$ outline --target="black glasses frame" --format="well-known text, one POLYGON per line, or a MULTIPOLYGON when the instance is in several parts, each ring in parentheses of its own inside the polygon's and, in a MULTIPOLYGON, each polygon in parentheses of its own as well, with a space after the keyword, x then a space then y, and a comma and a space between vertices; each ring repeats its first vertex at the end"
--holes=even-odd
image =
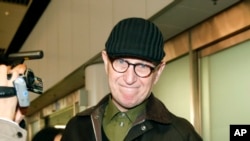
POLYGON ((137 63, 135 64, 128 62, 130 61, 124 60, 123 58, 115 58, 109 57, 109 59, 111 63, 113 70, 114 70, 119 73, 122 73, 126 72, 130 65, 132 65, 135 73, 138 77, 144 78, 148 77, 157 69, 159 65, 158 65, 155 67, 149 66, 151 65, 144 64, 142 64, 150 68, 150 70, 149 74, 145 76, 141 76, 137 74, 136 69, 135 69, 137 65, 141 65, 141 63, 137 63), (123 59, 123 60, 125 62, 129 65, 128 66, 124 71, 120 71, 116 70, 114 66, 113 67, 113 63, 116 59, 117 61, 117 59, 123 59))

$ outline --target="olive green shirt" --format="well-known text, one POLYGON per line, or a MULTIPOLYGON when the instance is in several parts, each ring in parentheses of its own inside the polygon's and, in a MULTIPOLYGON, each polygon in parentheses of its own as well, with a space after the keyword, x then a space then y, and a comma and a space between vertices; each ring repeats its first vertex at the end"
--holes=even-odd
POLYGON ((141 104, 137 106, 132 109, 130 109, 126 112, 120 112, 116 106, 114 104, 111 99, 112 98, 109 98, 109 102, 107 106, 106 107, 103 120, 103 128, 105 133, 107 137, 110 141, 123 141, 129 130, 136 119, 138 115, 139 115, 145 110, 146 102, 144 102, 141 104))

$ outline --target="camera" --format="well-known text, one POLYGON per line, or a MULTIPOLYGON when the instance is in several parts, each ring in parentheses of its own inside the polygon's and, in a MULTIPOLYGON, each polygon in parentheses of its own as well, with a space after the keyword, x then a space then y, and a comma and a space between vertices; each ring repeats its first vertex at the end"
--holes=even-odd
MULTIPOLYGON (((10 54, 7 56, 2 56, 0 59, 0 63, 2 63, 14 67, 19 64, 21 64, 26 60, 41 59, 43 56, 43 51, 39 50, 37 51, 30 51, 14 53, 10 54)), ((27 68, 23 76, 22 76, 26 84, 26 86, 28 91, 33 92, 38 94, 42 94, 43 92, 43 83, 41 78, 36 76, 35 75, 33 71, 29 68, 27 68)), ((8 76, 9 79, 12 76, 8 76)))
MULTIPOLYGON (((36 76, 35 75, 33 71, 29 68, 27 68, 24 74, 20 74, 18 78, 13 81, 14 88, 8 87, 3 87, 2 90, 0 97, 6 97, 13 96, 13 94, 17 96, 18 102, 20 107, 29 107, 30 104, 29 95, 28 91, 33 92, 37 94, 42 94, 43 92, 43 84, 42 79, 36 76)), ((25 60, 37 59, 41 59, 43 56, 43 51, 30 51, 28 52, 22 52, 9 54, 8 56, 0 56, 0 64, 4 64, 12 67, 12 68, 18 65, 18 64, 22 64, 25 60)), ((12 75, 12 74, 7 74, 7 78, 10 79, 12 75)))
POLYGON ((34 75, 33 71, 29 68, 27 69, 26 70, 24 76, 25 77, 23 77, 26 83, 27 89, 32 92, 39 94, 42 94, 43 92, 43 84, 42 79, 34 75))

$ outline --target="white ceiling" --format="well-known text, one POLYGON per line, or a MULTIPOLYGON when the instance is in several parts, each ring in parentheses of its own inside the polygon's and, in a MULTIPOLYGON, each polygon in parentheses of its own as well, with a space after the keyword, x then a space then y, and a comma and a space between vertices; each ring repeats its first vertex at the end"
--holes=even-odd
POLYGON ((163 10, 157 15, 153 17, 152 16, 152 21, 154 21, 160 28, 164 35, 165 40, 169 39, 174 36, 192 27, 197 24, 214 15, 226 9, 240 1, 241 0, 218 0, 216 1, 212 0, 175 0, 175 2, 174 2, 163 10))
MULTIPOLYGON (((202 21, 223 10, 227 8, 240 1, 241 0, 217 0, 215 5, 215 0, 175 0, 157 15, 152 17, 151 20, 157 24, 163 32, 165 40, 166 40, 184 31, 202 21)), ((0 0, 0 21, 1 19, 0 26, 0 49, 5 50, 6 51, 9 47, 20 25, 24 21, 22 21, 26 13, 32 2, 31 0, 25 0, 30 3, 26 5, 20 4, 7 2, 0 0)), ((18 49, 21 49, 22 44, 20 42, 18 49)))

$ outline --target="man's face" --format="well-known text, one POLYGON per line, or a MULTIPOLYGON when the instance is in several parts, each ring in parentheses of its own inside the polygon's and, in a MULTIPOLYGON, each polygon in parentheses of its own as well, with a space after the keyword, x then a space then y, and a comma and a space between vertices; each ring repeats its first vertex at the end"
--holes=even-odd
MULTIPOLYGON (((160 75, 165 65, 165 64, 160 65, 160 67, 155 70, 150 76, 144 78, 137 76, 135 72, 134 71, 134 66, 130 65, 127 70, 123 73, 116 72, 112 67, 112 64, 107 55, 105 51, 104 52, 103 50, 102 55, 105 65, 105 69, 108 76, 109 85, 112 95, 112 100, 117 107, 120 111, 125 111, 138 105, 141 103, 150 96, 153 85, 157 82, 160 75)), ((125 60, 130 63, 135 64, 140 63, 155 67, 152 63, 138 59, 126 58, 122 58, 125 60)))

